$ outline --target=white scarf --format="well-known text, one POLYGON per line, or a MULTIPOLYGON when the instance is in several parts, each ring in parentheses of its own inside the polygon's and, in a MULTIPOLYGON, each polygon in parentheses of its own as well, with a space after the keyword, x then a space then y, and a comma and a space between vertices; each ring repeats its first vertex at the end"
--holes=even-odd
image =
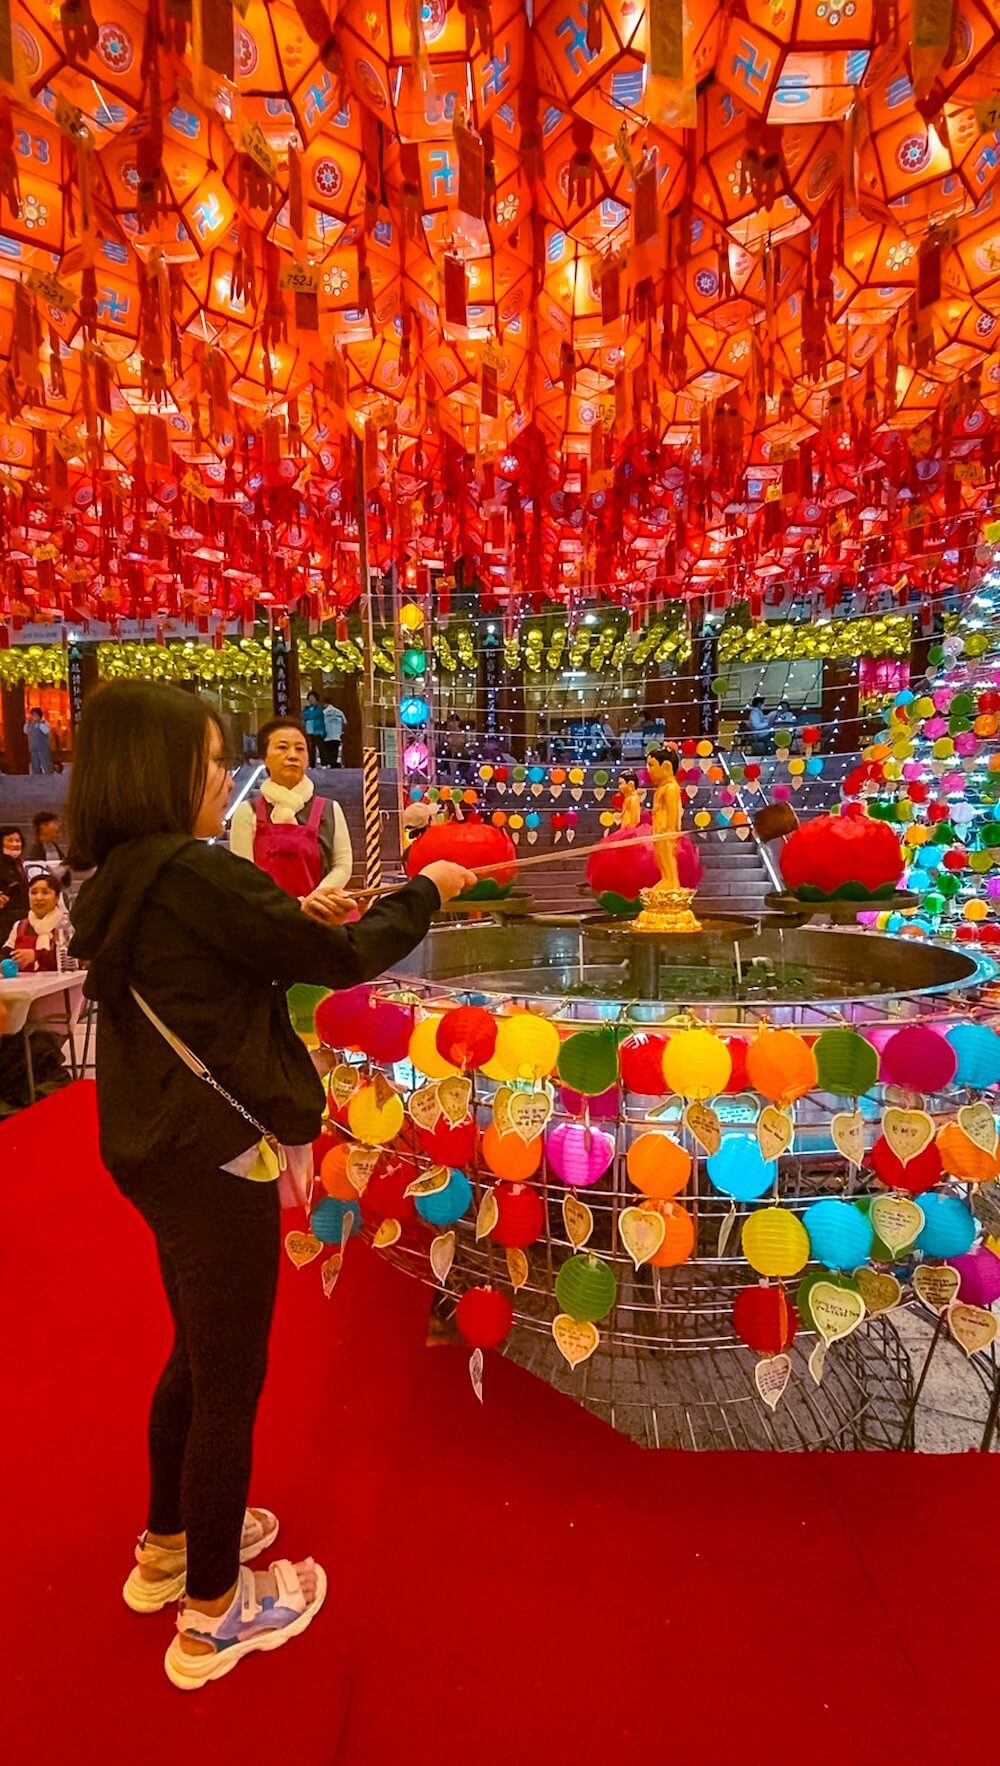
POLYGON ((296 822, 298 814, 310 801, 314 794, 314 783, 308 776, 304 776, 295 788, 286 788, 267 777, 261 788, 261 796, 272 806, 271 821, 277 824, 290 824, 296 822))
POLYGON ((65 911, 60 903, 46 915, 38 916, 31 910, 27 917, 28 923, 36 934, 36 951, 49 951, 52 947, 52 936, 66 921, 65 911))

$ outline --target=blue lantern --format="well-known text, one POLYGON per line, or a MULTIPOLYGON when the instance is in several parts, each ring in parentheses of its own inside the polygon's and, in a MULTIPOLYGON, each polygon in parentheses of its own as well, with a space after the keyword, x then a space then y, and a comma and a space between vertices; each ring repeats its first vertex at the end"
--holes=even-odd
POLYGON ((919 1196, 919 1204, 924 1214, 924 1226, 916 1240, 916 1248, 929 1257, 950 1258, 963 1255, 971 1249, 976 1237, 976 1225, 973 1215, 965 1203, 956 1196, 932 1191, 919 1196))
POLYGON ((722 1193, 739 1202, 746 1202, 758 1199, 774 1186, 777 1169, 776 1162, 765 1160, 756 1138, 741 1134, 725 1135, 718 1150, 708 1158, 706 1167, 711 1183, 722 1193))
POLYGON ((1000 1038, 989 1025, 969 1023, 954 1026, 946 1035, 955 1052, 958 1062, 955 1078, 955 1083, 977 1090, 984 1090, 1000 1082, 1000 1038))
POLYGON ((540 825, 540 814, 536 811, 530 811, 525 816, 525 825, 527 829, 536 830, 540 825))
POLYGON ((408 728, 416 728, 426 724, 430 716, 430 709, 427 701, 420 696, 408 696, 403 698, 400 704, 399 714, 401 722, 408 728))
POLYGON ((310 1228, 314 1235, 325 1244, 341 1244, 345 1218, 350 1217, 351 1222, 350 1233, 359 1232, 361 1225, 361 1211, 359 1202, 326 1197, 317 1204, 311 1213, 310 1228))
POLYGON ((467 1178, 461 1170, 452 1169, 446 1186, 431 1194, 415 1197, 415 1203, 418 1214, 429 1224, 439 1227, 449 1227, 466 1213, 472 1201, 472 1188, 467 1178))
POLYGON ((830 1270, 852 1270, 867 1261, 871 1253, 874 1234, 869 1218, 850 1203, 833 1198, 824 1198, 807 1209, 803 1216, 803 1223, 808 1234, 813 1257, 830 1270))

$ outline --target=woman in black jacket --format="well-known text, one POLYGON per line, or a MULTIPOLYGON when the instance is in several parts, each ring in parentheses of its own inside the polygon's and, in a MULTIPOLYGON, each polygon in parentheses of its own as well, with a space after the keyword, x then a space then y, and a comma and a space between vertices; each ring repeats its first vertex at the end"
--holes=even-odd
POLYGON ((124 1596, 138 1612, 157 1611, 187 1589, 165 1664, 172 1683, 187 1690, 225 1673, 252 1649, 270 1649, 305 1629, 321 1605, 327 1583, 319 1565, 278 1560, 262 1575, 241 1567, 272 1543, 278 1522, 267 1510, 246 1510, 253 1424, 265 1370, 280 1246, 278 1185, 265 1179, 290 1148, 293 1161, 319 1133, 324 1102, 322 1086, 289 1020, 283 990, 297 980, 343 989, 369 979, 405 955, 425 936, 434 910, 473 880, 461 866, 435 863, 397 893, 376 903, 355 926, 339 926, 350 900, 336 892, 312 905, 311 916, 250 863, 206 842, 220 833, 231 787, 221 730, 209 706, 173 688, 125 682, 105 686, 91 699, 81 724, 69 802, 70 855, 74 868, 95 868, 73 907, 74 951, 90 966, 85 992, 99 1003, 96 1061, 101 1152, 116 1183, 151 1226, 175 1329, 174 1345, 154 1396, 149 1427, 151 1482, 147 1527, 124 1596))
POLYGON ((24 844, 22 832, 16 825, 0 828, 0 943, 4 942, 12 926, 27 914, 28 902, 27 880, 23 860, 24 844))

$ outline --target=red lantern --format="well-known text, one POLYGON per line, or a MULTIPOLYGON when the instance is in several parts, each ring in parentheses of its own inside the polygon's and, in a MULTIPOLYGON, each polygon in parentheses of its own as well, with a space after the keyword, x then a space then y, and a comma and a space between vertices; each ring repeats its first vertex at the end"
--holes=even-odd
POLYGON ((456 822, 429 826, 412 844, 406 853, 405 866, 408 877, 415 877, 425 866, 440 860, 447 860, 473 870, 498 865, 504 867, 481 879, 471 890, 463 892, 461 899, 495 899, 509 892, 516 876, 516 867, 508 861, 515 858, 515 848, 509 833, 491 823, 456 822))
POLYGON ((777 1285, 760 1284, 745 1288, 736 1299, 733 1312, 733 1323, 736 1333, 749 1348, 762 1354, 777 1354, 788 1348, 794 1339, 799 1323, 795 1308, 789 1302, 783 1289, 777 1285))
POLYGON ((403 1059, 407 1056, 414 1025, 413 1009, 406 1009, 384 1001, 370 1001, 368 1007, 360 1012, 354 1027, 354 1042, 372 1060, 388 1066, 403 1059))
POLYGON ((497 1025, 491 1014, 482 1007, 467 1006, 455 1008, 444 1013, 438 1025, 435 1039, 438 1053, 453 1065, 463 1070, 485 1065, 493 1055, 497 1038, 497 1025))
POLYGON ((749 1046, 747 1039, 737 1036, 725 1038, 732 1064, 730 1077, 724 1089, 726 1093, 734 1094, 744 1091, 748 1087, 747 1064, 747 1054, 749 1046))
POLYGON ((927 1025, 909 1025, 894 1032, 882 1050, 880 1077, 883 1081, 909 1090, 932 1094, 942 1090, 954 1079, 957 1068, 957 1056, 952 1044, 927 1025))
POLYGON ((430 1160, 451 1168, 466 1169, 472 1165, 476 1156, 477 1140, 477 1127, 472 1115, 453 1125, 443 1118, 433 1129, 418 1128, 416 1132, 417 1143, 430 1160))
POLYGON ((656 1034, 639 1033, 623 1041, 619 1047, 619 1061, 622 1081, 628 1090, 644 1096, 662 1096, 666 1089, 663 1072, 662 1060, 667 1044, 667 1038, 656 1034))
POLYGON ((497 1183, 493 1193, 498 1207, 498 1218, 491 1235, 493 1242, 504 1248, 524 1248, 535 1242, 543 1233, 545 1221, 544 1206, 539 1192, 532 1185, 522 1184, 497 1183))
POLYGON ((509 1300, 501 1291, 489 1287, 469 1288, 461 1297, 456 1310, 455 1321, 464 1340, 470 1347, 483 1349, 496 1347, 504 1340, 513 1323, 513 1309, 509 1300))
POLYGON ((416 1218, 414 1199, 403 1192, 420 1174, 420 1170, 413 1160, 404 1157, 385 1168, 377 1168, 360 1197, 362 1216, 366 1224, 377 1226, 387 1219, 396 1219, 404 1227, 416 1218))
POLYGON ((889 1188, 905 1190, 911 1194, 917 1195, 933 1188, 942 1178, 942 1161, 936 1143, 932 1142, 922 1152, 905 1164, 896 1155, 884 1137, 880 1135, 873 1146, 868 1162, 882 1184, 889 1188))
POLYGON ((785 840, 780 859, 782 874, 787 889, 808 899, 824 899, 836 896, 852 900, 892 894, 903 872, 903 859, 898 838, 887 823, 870 819, 824 815, 800 827, 785 840))
POLYGON ((316 1009, 315 1020, 317 1034, 325 1045, 332 1048, 353 1048, 361 1046, 354 1038, 368 1008, 371 991, 369 986, 363 985, 330 994, 320 1002, 316 1009))

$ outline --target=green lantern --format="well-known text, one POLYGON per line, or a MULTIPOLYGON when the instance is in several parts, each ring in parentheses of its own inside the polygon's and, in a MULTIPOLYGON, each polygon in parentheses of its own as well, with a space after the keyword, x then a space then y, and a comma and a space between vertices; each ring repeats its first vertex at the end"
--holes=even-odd
POLYGON ((585 1096, 597 1096, 616 1084, 619 1076, 617 1041, 613 1028, 600 1031, 586 1031, 575 1033, 561 1044, 557 1066, 559 1077, 566 1086, 585 1096))
POLYGON ((856 1031, 846 1026, 823 1031, 816 1042, 814 1052, 816 1060, 819 1084, 823 1090, 838 1096, 860 1097, 877 1083, 879 1060, 876 1048, 856 1031))
POLYGON ((591 1253, 583 1253, 568 1258, 561 1267, 556 1277, 555 1288, 556 1299, 560 1310, 579 1322, 598 1323, 606 1317, 615 1304, 617 1296, 617 1281, 613 1270, 609 1264, 591 1253))
POLYGON ((315 1034, 315 1013, 320 1002, 327 997, 331 990, 322 986, 304 983, 297 983, 288 989, 286 997, 289 1014, 293 1027, 299 1036, 307 1037, 315 1034))
POLYGON ((414 647, 409 647, 403 653, 401 662, 402 674, 408 678, 419 677, 425 673, 427 664, 425 649, 414 647))

